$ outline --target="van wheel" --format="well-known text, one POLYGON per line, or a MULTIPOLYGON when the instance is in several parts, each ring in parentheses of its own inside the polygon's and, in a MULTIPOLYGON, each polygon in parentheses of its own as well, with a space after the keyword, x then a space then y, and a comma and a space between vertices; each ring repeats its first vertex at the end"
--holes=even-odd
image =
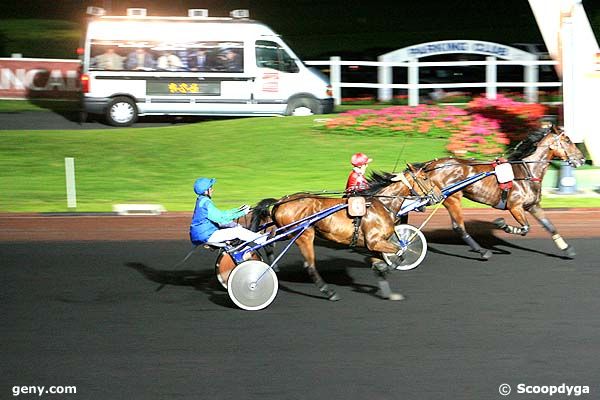
POLYGON ((129 97, 115 97, 108 105, 106 113, 106 117, 107 121, 110 125, 123 127, 132 125, 137 120, 138 114, 135 103, 129 97))
POLYGON ((286 115, 299 116, 312 115, 320 113, 319 104, 317 100, 306 97, 302 97, 298 98, 295 98, 289 101, 288 106, 286 111, 286 115))

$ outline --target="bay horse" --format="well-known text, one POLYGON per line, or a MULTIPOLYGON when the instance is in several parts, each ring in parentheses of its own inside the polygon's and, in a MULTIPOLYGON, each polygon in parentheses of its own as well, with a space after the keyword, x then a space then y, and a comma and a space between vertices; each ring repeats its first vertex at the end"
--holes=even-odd
MULTIPOLYGON (((527 235, 530 227, 526 215, 526 211, 533 215, 551 235, 557 247, 570 258, 575 256, 575 250, 564 241, 554 226, 548 219, 540 205, 542 194, 542 182, 550 161, 557 158, 567 162, 577 168, 585 162, 584 156, 564 132, 554 126, 548 126, 539 129, 520 142, 508 156, 507 160, 512 166, 514 177, 511 189, 502 190, 494 175, 489 176, 470 185, 458 192, 446 198, 443 204, 450 215, 453 230, 476 252, 480 253, 481 259, 488 259, 493 254, 489 250, 482 248, 466 231, 461 205, 462 196, 473 201, 502 209, 507 209, 521 227, 508 225, 502 217, 494 221, 495 226, 511 234, 527 235)), ((429 177, 432 183, 441 189, 479 173, 493 171, 494 167, 493 163, 453 158, 442 158, 418 164, 429 177)))
MULTIPOLYGON (((391 292, 385 275, 393 269, 380 258, 381 253, 398 253, 400 248, 388 240, 395 234, 396 213, 400 210, 401 201, 393 201, 410 195, 410 188, 406 186, 405 182, 418 187, 415 181, 419 176, 426 179, 426 175, 409 167, 410 171, 403 172, 403 179, 399 179, 397 174, 378 174, 370 181, 370 188, 357 194, 364 196, 369 204, 364 215, 356 225, 353 217, 349 216, 346 208, 316 222, 300 235, 296 242, 304 259, 304 266, 312 280, 320 291, 333 301, 341 299, 337 292, 328 286, 317 271, 314 243, 315 236, 334 242, 368 249, 372 256, 371 260, 372 268, 380 275, 379 287, 383 297, 393 300, 402 300, 401 295, 391 292), (387 205, 376 196, 384 190, 387 205)), ((333 198, 307 193, 297 193, 277 199, 264 199, 254 207, 254 217, 263 221, 270 219, 279 227, 285 226, 333 206, 347 202, 348 198, 333 198)))

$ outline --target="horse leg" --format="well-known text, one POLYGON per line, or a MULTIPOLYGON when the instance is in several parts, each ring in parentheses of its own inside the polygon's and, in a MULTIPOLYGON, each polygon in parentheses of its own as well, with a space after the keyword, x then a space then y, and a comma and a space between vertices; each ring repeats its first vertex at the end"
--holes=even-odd
POLYGON ((304 265, 310 277, 321 292, 327 296, 329 300, 334 301, 340 300, 341 298, 334 289, 330 289, 329 287, 319 274, 316 268, 314 246, 314 240, 315 234, 314 229, 308 229, 298 238, 296 242, 305 260, 304 265))
POLYGON ((507 224, 504 218, 497 218, 494 223, 498 228, 503 230, 508 233, 513 234, 517 234, 522 236, 526 236, 530 228, 522 205, 518 205, 509 209, 509 211, 513 216, 517 222, 522 226, 520 227, 513 226, 507 224))
MULTIPOLYGON (((384 261, 378 258, 372 257, 371 260, 373 270, 378 280, 378 285, 381 298, 394 301, 404 300, 404 297, 402 294, 392 291, 388 279, 387 281, 387 276, 393 269, 384 261)), ((381 253, 383 252, 388 253, 396 253, 399 249, 391 243, 386 240, 386 238, 378 236, 369 236, 367 232, 366 237, 366 244, 368 249, 374 252, 381 253)))
POLYGON ((492 256, 492 252, 490 250, 482 248, 467 232, 464 224, 464 220, 460 203, 462 195, 460 192, 447 198, 443 204, 447 210, 452 221, 452 228, 455 233, 459 235, 464 242, 474 251, 480 253, 480 259, 487 260, 492 256))
POLYGON ((405 298, 401 293, 393 292, 387 279, 387 275, 393 271, 393 268, 384 261, 378 258, 372 257, 371 260, 373 270, 378 280, 379 291, 381 298, 394 301, 403 300, 405 298))
POLYGON ((275 272, 279 272, 280 270, 277 264, 272 264, 275 259, 275 250, 274 252, 275 244, 273 243, 263 247, 268 263, 272 268, 275 272))
POLYGON ((544 212, 542 208, 537 205, 535 205, 528 210, 540 223, 552 236, 553 241, 558 248, 565 253, 568 258, 575 258, 576 253, 573 247, 565 242, 554 226, 546 217, 544 212))

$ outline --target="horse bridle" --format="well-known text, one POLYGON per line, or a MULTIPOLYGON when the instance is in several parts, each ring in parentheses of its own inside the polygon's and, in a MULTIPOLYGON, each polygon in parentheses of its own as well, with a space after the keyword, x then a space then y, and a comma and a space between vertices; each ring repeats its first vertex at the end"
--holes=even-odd
MULTIPOLYGON (((575 158, 570 154, 562 143, 561 139, 560 141, 561 136, 565 135, 564 131, 559 132, 559 131, 556 126, 553 126, 552 129, 553 131, 552 136, 554 141, 554 145, 558 146, 564 153, 567 157, 567 161, 571 166, 575 166, 574 162, 575 158)), ((549 147, 551 146, 550 144, 549 147)))
POLYGON ((413 196, 421 197, 423 196, 432 198, 432 202, 436 203, 442 200, 435 192, 435 186, 431 183, 427 189, 425 186, 423 180, 429 179, 427 177, 423 179, 419 179, 416 175, 412 170, 408 169, 407 171, 410 175, 420 190, 423 195, 419 195, 414 189, 408 182, 404 176, 403 181, 409 188, 413 196))

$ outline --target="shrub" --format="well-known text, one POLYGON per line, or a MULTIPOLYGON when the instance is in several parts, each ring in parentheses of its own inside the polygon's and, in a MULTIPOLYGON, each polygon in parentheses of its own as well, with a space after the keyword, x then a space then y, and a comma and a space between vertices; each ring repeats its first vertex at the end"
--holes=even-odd
POLYGON ((527 103, 516 100, 510 97, 498 94, 496 99, 492 100, 484 97, 479 97, 468 103, 467 110, 472 114, 477 114, 489 119, 497 122, 500 130, 506 134, 510 142, 513 143, 523 140, 528 133, 538 128, 540 118, 546 114, 547 110, 546 106, 536 103, 527 103))
POLYGON ((339 133, 354 134, 358 133, 372 135, 422 135, 440 138, 447 138, 454 133, 460 131, 468 119, 467 112, 462 109, 450 106, 444 107, 422 105, 417 107, 403 106, 393 106, 377 110, 371 109, 358 109, 345 112, 327 121, 324 127, 328 130, 339 133))
POLYGON ((521 102, 499 94, 495 100, 490 100, 483 97, 477 98, 470 102, 466 109, 450 106, 440 106, 422 105, 414 107, 406 106, 393 106, 378 110, 370 109, 356 109, 341 114, 337 117, 327 120, 324 126, 327 131, 345 134, 375 135, 422 136, 448 139, 447 149, 450 154, 462 157, 487 158, 497 157, 505 153, 510 144, 523 139, 529 133, 539 126, 539 120, 547 111, 546 106, 521 102))

